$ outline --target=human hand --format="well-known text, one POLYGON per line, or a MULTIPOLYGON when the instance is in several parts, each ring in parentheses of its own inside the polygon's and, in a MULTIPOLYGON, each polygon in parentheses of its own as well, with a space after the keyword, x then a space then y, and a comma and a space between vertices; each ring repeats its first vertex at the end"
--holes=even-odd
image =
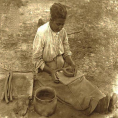
POLYGON ((78 75, 77 74, 77 67, 74 63, 72 66, 71 64, 71 67, 74 73, 74 76, 78 75))
POLYGON ((59 79, 57 78, 56 71, 54 70, 52 70, 51 73, 52 78, 54 82, 58 84, 59 83, 59 79))

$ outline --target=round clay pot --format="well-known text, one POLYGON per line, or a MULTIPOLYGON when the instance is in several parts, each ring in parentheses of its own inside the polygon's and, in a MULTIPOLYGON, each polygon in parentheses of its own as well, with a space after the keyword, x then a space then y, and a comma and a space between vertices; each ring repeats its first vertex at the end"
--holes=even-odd
POLYGON ((55 90, 49 87, 40 87, 40 88, 36 90, 34 98, 34 110, 39 114, 42 116, 49 116, 53 114, 55 112, 57 104, 57 99, 55 90))

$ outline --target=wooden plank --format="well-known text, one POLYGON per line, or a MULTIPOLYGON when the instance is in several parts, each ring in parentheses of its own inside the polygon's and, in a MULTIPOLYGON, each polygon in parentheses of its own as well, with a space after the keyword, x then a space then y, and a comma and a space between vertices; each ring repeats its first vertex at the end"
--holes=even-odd
POLYGON ((67 85, 79 78, 83 76, 84 74, 80 71, 78 69, 77 74, 75 77, 66 77, 63 73, 63 71, 61 71, 57 72, 57 75, 59 79, 59 81, 65 85, 67 85))
MULTIPOLYGON (((28 99, 32 99, 33 89, 33 73, 29 72, 31 73, 26 73, 14 72, 13 75, 13 77, 11 81, 12 82, 13 92, 13 98, 18 98, 18 96, 24 96, 22 95, 26 96, 26 95, 30 98, 28 99), (26 89, 25 87, 26 85, 26 89)), ((4 73, 0 73, 0 95, 2 95, 2 93, 4 90, 5 79, 7 75, 7 71, 6 73, 2 72, 4 73)))
POLYGON ((13 87, 14 91, 13 89, 13 94, 15 95, 12 95, 16 98, 21 95, 21 96, 24 95, 28 95, 29 99, 33 98, 32 97, 33 89, 33 73, 14 73, 13 76, 13 81, 14 83, 12 84, 16 84, 12 86, 16 86, 18 90, 16 91, 15 92, 15 87, 13 87), (24 91, 25 88, 26 89, 28 90, 26 91, 24 91), (24 89, 22 88, 24 87, 24 89))

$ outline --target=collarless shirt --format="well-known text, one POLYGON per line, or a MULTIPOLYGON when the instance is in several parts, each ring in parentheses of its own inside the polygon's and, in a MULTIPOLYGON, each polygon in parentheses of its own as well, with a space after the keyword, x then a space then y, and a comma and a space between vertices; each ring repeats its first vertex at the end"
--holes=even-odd
POLYGON ((63 55, 65 57, 72 54, 69 47, 68 39, 67 34, 64 28, 59 32, 53 32, 51 28, 50 27, 49 22, 46 23, 38 28, 37 32, 34 39, 33 46, 33 62, 35 66, 36 69, 40 68, 42 71, 45 65, 45 62, 49 62, 53 61, 54 58, 59 55, 63 55))

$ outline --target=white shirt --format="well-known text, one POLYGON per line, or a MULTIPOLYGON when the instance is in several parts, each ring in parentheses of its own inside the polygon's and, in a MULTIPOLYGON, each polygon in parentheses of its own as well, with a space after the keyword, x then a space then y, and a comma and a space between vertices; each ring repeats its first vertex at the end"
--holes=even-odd
POLYGON ((50 27, 49 22, 46 23, 38 28, 33 44, 33 62, 35 66, 36 69, 41 68, 43 71, 44 65, 45 67, 45 62, 49 62, 53 61, 53 60, 56 56, 61 55, 65 56, 70 55, 72 54, 69 47, 68 39, 67 34, 64 28, 59 32, 56 32, 58 33, 52 31, 50 27))

